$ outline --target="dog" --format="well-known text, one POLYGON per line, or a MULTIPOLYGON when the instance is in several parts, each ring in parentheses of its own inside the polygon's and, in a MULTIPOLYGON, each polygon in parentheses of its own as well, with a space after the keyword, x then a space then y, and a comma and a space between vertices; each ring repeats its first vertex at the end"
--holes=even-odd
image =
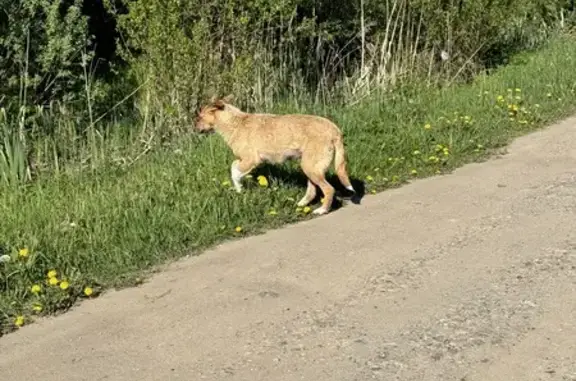
POLYGON ((323 204, 312 212, 321 216, 331 210, 335 191, 333 187, 326 179, 325 175, 334 158, 335 171, 341 183, 348 190, 355 193, 347 172, 343 136, 337 125, 325 118, 313 115, 295 114, 280 115, 244 112, 231 104, 233 95, 222 98, 211 97, 209 103, 201 108, 194 122, 195 130, 201 133, 216 132, 221 136, 236 157, 231 166, 230 173, 234 188, 238 192, 242 191, 241 179, 262 163, 280 164, 290 159, 299 159, 301 168, 308 179, 306 193, 296 205, 303 207, 309 204, 316 196, 316 185, 320 188, 324 195, 323 204))

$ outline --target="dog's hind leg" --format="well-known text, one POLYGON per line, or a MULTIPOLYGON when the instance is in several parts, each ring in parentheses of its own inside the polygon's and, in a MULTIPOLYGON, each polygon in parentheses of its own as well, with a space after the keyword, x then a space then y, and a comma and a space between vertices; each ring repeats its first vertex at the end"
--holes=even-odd
POLYGON ((305 153, 302 157, 301 166, 308 179, 315 185, 319 186, 324 195, 324 200, 321 207, 318 208, 313 211, 314 214, 325 214, 329 212, 333 202, 335 191, 331 184, 326 180, 325 175, 332 160, 333 151, 329 148, 323 152, 315 153, 305 153))
POLYGON ((306 193, 304 197, 299 201, 297 205, 301 207, 307 206, 316 196, 317 190, 316 192, 316 187, 312 181, 308 180, 306 193))
POLYGON ((239 193, 242 191, 242 186, 241 182, 242 178, 252 171, 256 164, 251 161, 245 160, 235 160, 231 166, 231 178, 236 191, 239 193))

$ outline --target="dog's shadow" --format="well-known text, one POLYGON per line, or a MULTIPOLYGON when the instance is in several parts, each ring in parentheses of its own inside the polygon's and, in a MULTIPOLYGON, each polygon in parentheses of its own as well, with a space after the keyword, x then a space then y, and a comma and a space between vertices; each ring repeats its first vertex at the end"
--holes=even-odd
MULTIPOLYGON (((263 164, 257 168, 252 173, 254 177, 261 175, 279 180, 283 183, 301 188, 306 189, 308 180, 304 173, 298 168, 291 168, 287 165, 277 165, 263 164)), ((360 204, 365 194, 365 186, 364 182, 351 176, 349 177, 355 192, 351 192, 342 185, 335 174, 329 174, 326 178, 329 183, 335 188, 336 194, 332 207, 333 211, 339 209, 342 205, 341 199, 346 199, 355 204, 360 204)), ((317 186, 317 194, 315 198, 310 204, 318 203, 323 195, 320 189, 317 186)))

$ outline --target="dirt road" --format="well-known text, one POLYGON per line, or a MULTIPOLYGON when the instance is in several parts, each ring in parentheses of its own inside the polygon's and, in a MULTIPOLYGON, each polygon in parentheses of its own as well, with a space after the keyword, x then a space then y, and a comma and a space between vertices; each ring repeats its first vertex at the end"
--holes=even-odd
POLYGON ((181 261, 140 287, 114 292, 84 303, 67 314, 37 323, 0 339, 0 380, 85 381, 109 380, 128 381, 158 380, 337 381, 392 380, 486 381, 576 380, 576 119, 572 119, 516 141, 505 156, 484 163, 467 166, 448 176, 421 180, 400 189, 365 198, 360 206, 350 205, 330 215, 262 235, 224 245, 201 256, 181 261))

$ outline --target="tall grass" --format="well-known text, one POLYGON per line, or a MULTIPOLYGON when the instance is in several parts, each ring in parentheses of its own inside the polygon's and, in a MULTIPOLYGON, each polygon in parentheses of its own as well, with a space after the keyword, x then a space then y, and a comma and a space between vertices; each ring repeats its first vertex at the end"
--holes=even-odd
MULTIPOLYGON (((445 11, 446 21, 429 12, 433 4, 412 3, 405 0, 390 0, 382 3, 379 9, 360 1, 359 6, 345 5, 354 12, 349 34, 324 25, 317 20, 303 21, 298 1, 282 3, 278 8, 270 8, 266 17, 249 22, 238 16, 239 10, 247 12, 240 3, 230 0, 223 15, 201 14, 198 20, 191 12, 196 6, 173 2, 159 10, 153 6, 148 3, 132 3, 127 14, 117 16, 126 44, 122 54, 130 65, 121 76, 124 89, 116 96, 107 98, 101 93, 114 93, 113 88, 95 78, 95 69, 89 55, 79 50, 79 80, 83 86, 72 102, 57 100, 41 105, 28 105, 26 94, 30 77, 28 58, 24 63, 23 78, 18 105, 4 107, 0 172, 4 183, 27 182, 38 176, 48 176, 71 170, 91 171, 103 166, 126 166, 158 146, 187 133, 198 106, 207 95, 215 93, 234 93, 239 106, 248 110, 303 110, 314 104, 346 107, 358 103, 375 93, 383 94, 414 83, 432 87, 468 81, 487 67, 481 61, 494 54, 485 49, 499 45, 499 54, 513 49, 509 45, 527 48, 537 46, 555 33, 565 17, 552 18, 550 24, 531 32, 517 31, 515 25, 503 27, 503 36, 495 35, 478 21, 469 21, 471 30, 465 30, 465 20, 458 20, 468 14, 449 8, 445 11), (439 22, 446 27, 446 37, 437 31, 439 22), (192 20, 188 26, 182 27, 182 18, 192 20), (101 104, 103 98, 108 99, 106 109, 101 104), (469 42, 471 36, 480 40, 469 42)), ((509 17, 520 27, 533 25, 520 10, 509 17)), ((468 12, 473 16, 479 7, 475 5, 468 12)), ((502 23, 494 17, 485 22, 502 23)))

